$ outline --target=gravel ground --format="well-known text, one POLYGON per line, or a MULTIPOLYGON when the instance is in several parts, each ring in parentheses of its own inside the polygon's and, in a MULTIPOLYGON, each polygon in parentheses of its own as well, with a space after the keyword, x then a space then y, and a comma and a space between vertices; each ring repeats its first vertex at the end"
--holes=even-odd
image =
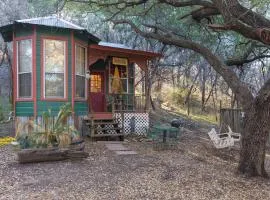
MULTIPOLYGON (((133 141, 136 139, 129 139, 125 142, 128 147, 138 152, 138 155, 118 156, 106 149, 104 143, 94 143, 87 141, 86 150, 90 155, 87 159, 46 163, 28 164, 21 165, 16 162, 16 156, 11 147, 7 146, 0 148, 0 199, 8 200, 9 199, 40 199, 44 200, 49 199, 88 199, 101 200, 114 199, 118 200, 147 199, 178 199, 197 200, 201 199, 240 200, 249 199, 253 200, 260 199, 270 199, 270 193, 269 188, 270 184, 269 180, 258 178, 254 178, 248 179, 235 173, 237 162, 237 156, 238 148, 227 150, 215 150, 203 135, 197 134, 190 132, 186 132, 182 137, 177 150, 154 151, 151 143, 145 141, 139 142, 133 141)), ((270 167, 266 168, 270 173, 270 167)))

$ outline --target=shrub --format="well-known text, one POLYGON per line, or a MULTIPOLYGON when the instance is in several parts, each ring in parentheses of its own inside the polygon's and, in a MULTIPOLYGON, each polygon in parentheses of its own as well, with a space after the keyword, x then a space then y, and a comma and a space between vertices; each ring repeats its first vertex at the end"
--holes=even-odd
POLYGON ((30 148, 35 148, 58 147, 66 147, 70 145, 71 141, 79 138, 79 134, 77 130, 72 126, 67 126, 67 119, 72 113, 70 104, 66 104, 61 107, 59 112, 56 118, 53 117, 50 109, 42 115, 42 124, 37 124, 39 123, 29 120, 27 123, 19 125, 16 135, 16 138, 20 145, 21 149, 30 148), (29 129, 34 131, 28 133, 29 129))

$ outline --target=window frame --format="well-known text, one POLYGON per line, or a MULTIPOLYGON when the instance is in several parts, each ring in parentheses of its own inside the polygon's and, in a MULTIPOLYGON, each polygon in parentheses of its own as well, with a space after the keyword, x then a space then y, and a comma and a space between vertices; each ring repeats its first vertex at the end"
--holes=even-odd
MULTIPOLYGON (((50 36, 41 36, 41 100, 52 101, 67 101, 68 99, 68 40, 66 37, 50 36), (64 59, 64 97, 50 97, 46 96, 45 91, 46 93, 46 88, 45 72, 46 74, 45 65, 45 41, 48 40, 53 40, 60 41, 64 42, 64 54, 65 52, 64 59)), ((58 72, 55 72, 56 75, 58 72)), ((62 73, 58 73, 60 74, 62 74, 62 73)))
POLYGON ((16 65, 15 63, 16 69, 16 101, 33 101, 34 94, 33 96, 34 90, 34 70, 34 40, 33 36, 28 36, 24 37, 18 37, 14 40, 16 49, 15 51, 16 55, 15 54, 16 60, 16 65), (27 97, 23 97, 19 96, 19 74, 23 74, 28 73, 30 72, 25 72, 19 73, 19 42, 24 41, 26 40, 30 40, 31 42, 32 53, 31 60, 31 89, 30 87, 31 92, 31 96, 27 97))
MULTIPOLYGON (((120 77, 121 82, 122 80, 126 80, 127 86, 127 91, 122 93, 123 94, 129 94, 129 73, 128 69, 129 65, 129 61, 128 58, 124 57, 120 57, 118 58, 123 58, 127 59, 128 63, 128 65, 124 67, 126 67, 127 78, 126 76, 126 78, 122 78, 120 77)), ((112 87, 111 83, 112 79, 111 74, 111 70, 112 66, 120 66, 118 65, 114 65, 112 62, 112 58, 110 59, 109 72, 109 94, 113 94, 112 91, 112 87)))
POLYGON ((88 53, 87 45, 83 44, 82 42, 76 41, 75 40, 74 48, 75 52, 74 53, 74 91, 73 91, 74 93, 75 101, 86 101, 88 97, 88 86, 86 76, 86 75, 88 64, 87 60, 88 61, 87 57, 88 53), (77 48, 77 47, 81 47, 85 49, 85 67, 84 65, 85 74, 83 76, 79 74, 77 74, 76 70, 76 66, 77 50, 76 52, 77 48), (85 78, 85 93, 84 97, 76 97, 76 81, 77 75, 85 78))

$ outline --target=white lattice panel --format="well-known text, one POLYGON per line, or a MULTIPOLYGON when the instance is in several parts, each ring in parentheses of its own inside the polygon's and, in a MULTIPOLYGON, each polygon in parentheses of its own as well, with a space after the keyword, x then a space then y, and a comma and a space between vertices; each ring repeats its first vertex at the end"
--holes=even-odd
MULTIPOLYGON (((130 134, 134 132, 134 134, 142 135, 145 134, 149 126, 149 114, 147 113, 124 113, 124 133, 126 134, 130 134), (133 128, 134 130, 132 130, 133 128)), ((122 122, 121 115, 120 113, 115 113, 115 116, 118 120, 120 122, 119 125, 122 126, 122 122)))

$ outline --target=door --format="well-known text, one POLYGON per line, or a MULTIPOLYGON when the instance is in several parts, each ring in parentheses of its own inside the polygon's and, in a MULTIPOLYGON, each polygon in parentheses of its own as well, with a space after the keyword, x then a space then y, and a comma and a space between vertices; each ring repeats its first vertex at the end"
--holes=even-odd
POLYGON ((105 90, 104 85, 105 87, 104 80, 104 72, 91 72, 90 83, 90 98, 91 108, 93 112, 105 112, 105 90))

